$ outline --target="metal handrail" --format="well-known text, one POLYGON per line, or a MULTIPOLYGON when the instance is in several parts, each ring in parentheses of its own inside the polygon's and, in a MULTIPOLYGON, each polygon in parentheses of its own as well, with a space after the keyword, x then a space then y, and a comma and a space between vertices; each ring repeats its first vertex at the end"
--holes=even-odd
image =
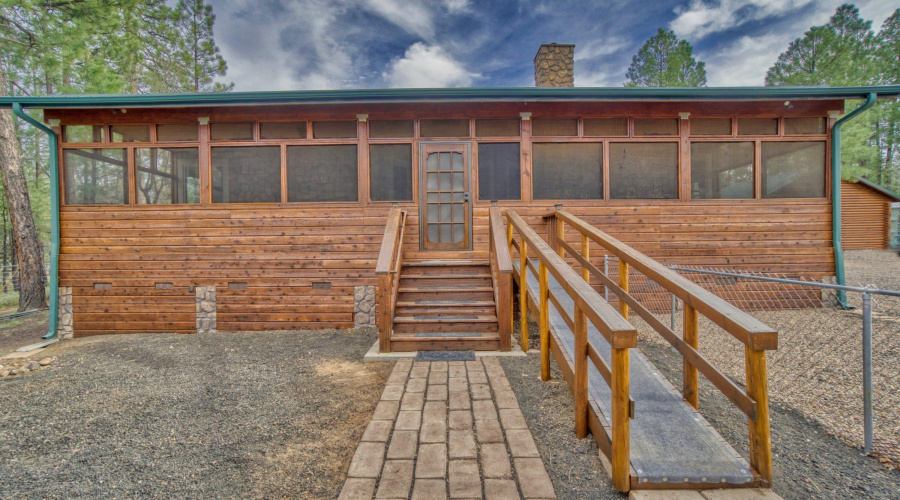
POLYGON ((778 278, 745 274, 689 268, 674 266, 667 266, 670 270, 678 271, 738 278, 798 285, 808 286, 827 289, 839 290, 883 295, 896 297, 900 297, 900 291, 886 290, 879 289, 872 287, 858 287, 826 283, 813 282, 786 278, 778 278))

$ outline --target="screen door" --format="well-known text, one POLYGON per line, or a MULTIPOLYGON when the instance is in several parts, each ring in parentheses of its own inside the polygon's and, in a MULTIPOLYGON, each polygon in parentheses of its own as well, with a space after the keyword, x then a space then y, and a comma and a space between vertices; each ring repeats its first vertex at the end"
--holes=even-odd
POLYGON ((469 182, 470 184, 468 144, 424 144, 421 157, 421 175, 423 202, 421 206, 421 219, 423 223, 423 248, 438 250, 470 249, 470 240, 471 210, 469 196, 469 182))

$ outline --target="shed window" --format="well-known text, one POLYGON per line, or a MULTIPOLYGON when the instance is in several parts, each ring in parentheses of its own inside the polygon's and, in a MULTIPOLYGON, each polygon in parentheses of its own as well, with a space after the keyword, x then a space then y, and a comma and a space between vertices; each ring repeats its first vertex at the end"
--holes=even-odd
POLYGON ((420 120, 420 136, 425 137, 469 137, 469 121, 464 119, 443 119, 441 120, 420 120))
POLYGON ((762 193, 763 198, 813 198, 825 196, 825 142, 763 142, 761 145, 762 193))
POLYGON ((245 147, 215 147, 211 149, 213 192, 213 203, 272 203, 281 201, 281 152, 279 146, 249 146, 245 147))
POLYGON ((610 168, 610 198, 615 199, 673 199, 678 197, 678 143, 610 143, 610 168))
POLYGON ((64 151, 65 188, 65 201, 69 204, 83 204, 87 205, 104 204, 128 204, 127 173, 128 169, 125 149, 74 149, 64 151))
POLYGON ((198 141, 198 124, 161 124, 157 126, 157 142, 163 142, 198 141))
POLYGON ((824 117, 801 117, 797 118, 784 118, 784 135, 820 135, 825 134, 826 130, 824 117))
POLYGON ((754 178, 753 174, 754 142, 700 142, 691 144, 691 169, 692 199, 738 199, 753 198, 753 190, 754 178))
POLYGON ((136 148, 135 152, 136 172, 137 181, 136 186, 136 203, 141 204, 176 204, 199 203, 199 161, 198 148, 136 148))
POLYGON ((516 200, 521 199, 520 170, 520 152, 519 143, 483 143, 478 145, 478 191, 480 200, 516 200))
POLYGON ((330 145, 328 146, 289 146, 287 151, 288 202, 333 202, 358 200, 358 178, 357 145, 330 145))
POLYGON ((99 143, 104 142, 105 130, 105 126, 91 125, 69 125, 64 127, 64 131, 63 138, 65 143, 99 143))
POLYGON ((636 118, 634 121, 634 136, 658 136, 665 135, 670 136, 679 135, 678 119, 674 118, 636 118))
POLYGON ((533 119, 532 132, 532 136, 578 136, 578 130, 577 119, 533 119))
POLYGON ((214 141, 239 140, 251 140, 254 138, 252 122, 241 122, 239 123, 214 123, 210 124, 210 139, 214 141))
POLYGON ((316 139, 328 139, 353 138, 357 137, 357 121, 321 121, 319 122, 313 122, 313 137, 316 139))
POLYGON ((777 135, 778 118, 740 118, 738 121, 738 135, 777 135))
POLYGON ((112 142, 120 143, 123 142, 150 142, 150 125, 113 125, 111 128, 111 134, 112 142))
POLYGON ((624 136, 628 136, 627 123, 627 118, 602 118, 598 119, 584 119, 584 136, 595 137, 624 136))
POLYGON ((414 120, 369 120, 369 136, 372 138, 410 138, 414 136, 414 120))
POLYGON ((533 199, 561 200, 566 199, 603 199, 602 143, 538 143, 533 145, 533 199))
POLYGON ((260 122, 260 139, 306 139, 307 135, 307 126, 305 121, 298 122, 260 122))
POLYGON ((520 135, 520 121, 517 119, 480 119, 476 121, 476 135, 480 137, 516 137, 520 135))
POLYGON ((697 118, 690 120, 690 135, 695 136, 710 136, 723 135, 728 136, 732 135, 732 122, 731 118, 697 118))
POLYGON ((388 144, 386 145, 370 145, 370 197, 372 201, 412 201, 412 146, 408 144, 388 144))

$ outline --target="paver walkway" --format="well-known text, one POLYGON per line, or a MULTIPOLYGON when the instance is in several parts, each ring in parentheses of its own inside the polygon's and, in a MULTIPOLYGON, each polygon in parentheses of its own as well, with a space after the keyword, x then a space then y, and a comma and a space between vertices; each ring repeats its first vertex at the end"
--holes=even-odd
POLYGON ((556 495, 515 396, 496 357, 484 357, 474 361, 426 362, 398 361, 352 461, 340 499, 498 499, 555 499, 556 495))

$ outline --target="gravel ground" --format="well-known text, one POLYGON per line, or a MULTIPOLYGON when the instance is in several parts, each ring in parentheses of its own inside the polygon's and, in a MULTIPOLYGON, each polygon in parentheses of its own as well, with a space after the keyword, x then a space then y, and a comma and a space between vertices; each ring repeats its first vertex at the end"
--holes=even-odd
POLYGON ((0 321, 0 356, 7 354, 23 346, 41 341, 41 337, 47 333, 48 323, 48 316, 46 312, 39 312, 28 315, 3 321, 0 321))
POLYGON ((893 290, 900 290, 900 255, 895 251, 857 250, 845 252, 845 269, 847 283, 851 285, 873 285, 882 289, 893 290))
POLYGON ((276 332, 181 335, 158 334, 91 337, 63 343, 47 352, 60 358, 48 369, 0 381, 0 498, 336 498, 353 453, 380 395, 392 363, 362 364, 362 356, 375 340, 373 335, 330 330, 311 332, 276 332))

